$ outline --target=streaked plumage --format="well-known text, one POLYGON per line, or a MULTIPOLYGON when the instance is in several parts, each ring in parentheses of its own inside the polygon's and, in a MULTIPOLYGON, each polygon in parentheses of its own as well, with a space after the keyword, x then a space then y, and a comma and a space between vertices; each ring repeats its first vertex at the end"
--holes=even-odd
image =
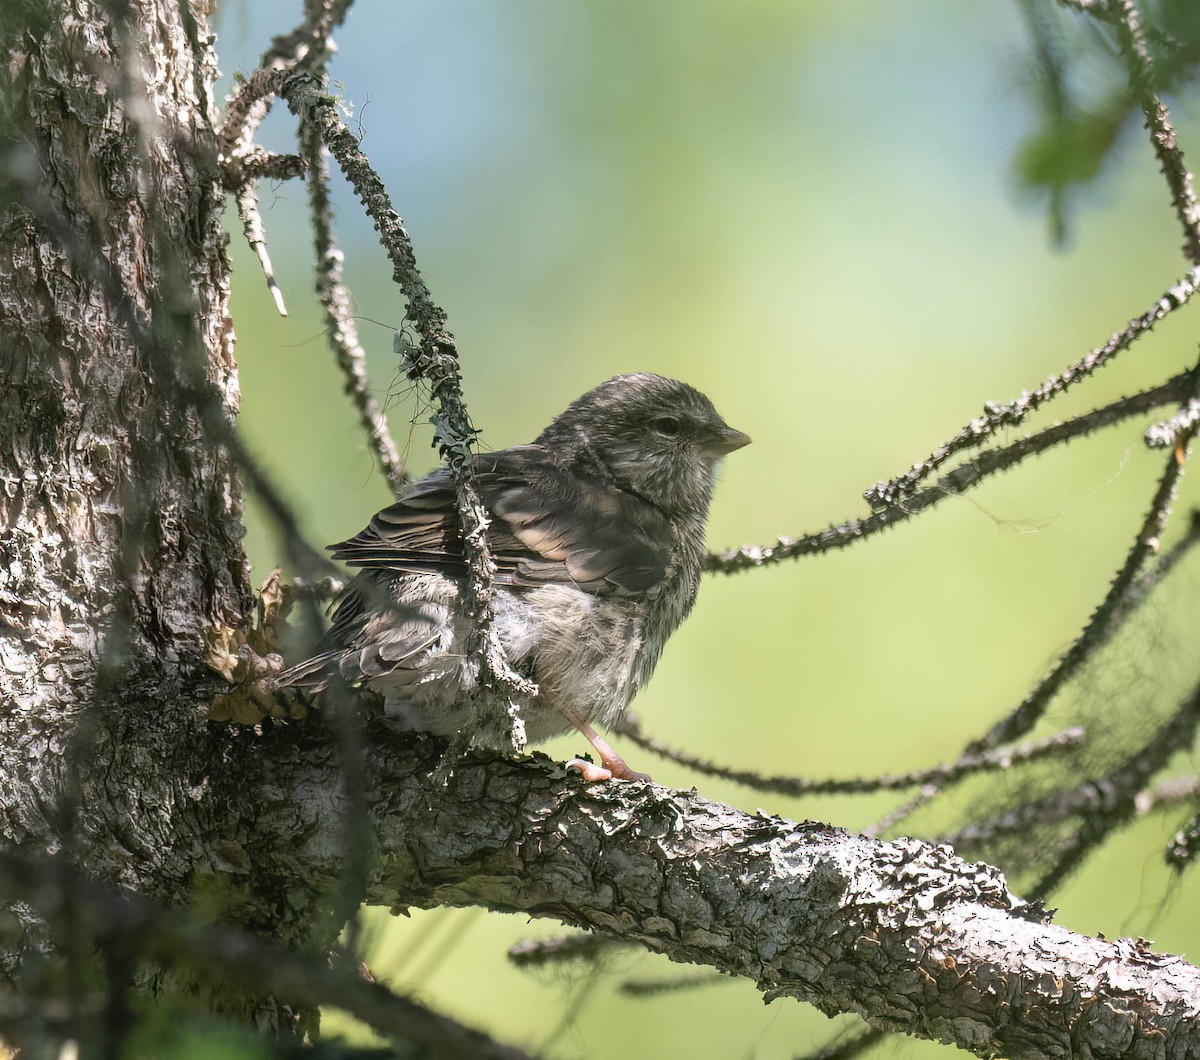
MULTIPOLYGON (((704 527, 719 459, 750 440, 725 424, 706 397, 683 383, 644 373, 612 378, 573 402, 532 444, 475 457, 480 494, 492 518, 486 536, 497 566, 495 627, 511 665, 537 683, 539 695, 521 708, 529 740, 537 741, 577 727, 596 747, 607 769, 583 769, 589 777, 636 776, 591 729, 592 721, 611 726, 652 672, 667 638, 687 614, 696 597, 704 551, 704 527)), ((333 674, 384 696, 386 713, 412 728, 449 735, 467 724, 470 694, 479 678, 465 651, 470 631, 457 606, 466 572, 452 478, 444 467, 413 484, 358 535, 332 547, 334 558, 361 569, 341 598, 320 653, 283 674, 279 683, 322 692, 333 674)))

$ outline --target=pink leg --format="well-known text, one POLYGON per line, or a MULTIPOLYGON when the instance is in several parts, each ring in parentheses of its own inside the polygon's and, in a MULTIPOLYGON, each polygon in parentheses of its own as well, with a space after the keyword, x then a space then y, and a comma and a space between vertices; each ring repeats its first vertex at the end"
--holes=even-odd
POLYGON ((598 782, 613 779, 650 781, 651 777, 647 774, 632 770, 615 750, 610 747, 595 731, 588 723, 573 717, 569 719, 593 746, 602 761, 599 766, 578 758, 570 760, 567 764, 567 768, 577 770, 587 782, 598 782))

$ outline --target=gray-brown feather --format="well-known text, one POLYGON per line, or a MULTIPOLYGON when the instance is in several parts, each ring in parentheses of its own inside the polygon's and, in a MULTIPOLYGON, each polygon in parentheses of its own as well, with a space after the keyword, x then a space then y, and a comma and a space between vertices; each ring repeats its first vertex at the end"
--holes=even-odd
MULTIPOLYGON (((537 741, 572 728, 569 718, 611 725, 654 670, 666 640, 693 606, 704 553, 704 527, 717 463, 733 435, 704 396, 681 383, 648 374, 612 379, 574 402, 533 444, 475 457, 480 493, 492 519, 486 535, 497 567, 495 627, 510 664, 536 682, 540 694, 522 708, 528 739, 537 741)), ((360 534, 331 548, 335 558, 361 569, 341 597, 321 652, 285 673, 279 682, 322 692, 333 675, 384 696, 386 712, 409 727, 448 735, 463 727, 479 673, 467 650, 470 631, 457 606, 466 574, 452 478, 443 468, 410 486, 395 503, 377 514, 360 534)))

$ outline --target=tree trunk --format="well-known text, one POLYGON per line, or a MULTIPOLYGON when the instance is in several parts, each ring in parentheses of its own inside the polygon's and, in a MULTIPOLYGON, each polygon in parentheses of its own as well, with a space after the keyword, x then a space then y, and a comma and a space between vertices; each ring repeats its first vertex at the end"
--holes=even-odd
MULTIPOLYGON (((241 537, 242 492, 230 456, 205 438, 198 412, 177 400, 186 359, 204 351, 202 371, 232 418, 239 398, 228 305, 229 273, 213 127, 215 62, 204 6, 136 0, 117 22, 95 5, 62 4, 40 23, 31 5, 23 29, 10 31, 2 95, 21 145, 8 156, 33 208, 7 207, 0 236, 0 363, 5 385, 0 391, 0 622, 0 775, 0 818, 6 838, 38 850, 70 844, 96 873, 152 893, 168 895, 192 870, 179 856, 174 811, 209 776, 206 735, 198 714, 213 678, 203 667, 205 627, 242 624, 250 603, 241 537), (158 340, 152 350, 133 341, 125 314, 140 316, 158 340), (116 305, 106 278, 118 284, 126 302, 116 305)), ((2 962, 11 975, 29 939, 9 933, 2 962)))

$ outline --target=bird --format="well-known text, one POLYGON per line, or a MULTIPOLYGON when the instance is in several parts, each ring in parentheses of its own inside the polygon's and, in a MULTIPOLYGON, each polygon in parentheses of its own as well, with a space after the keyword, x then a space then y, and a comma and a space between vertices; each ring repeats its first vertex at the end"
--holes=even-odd
MULTIPOLYGON (((600 764, 576 758, 567 764, 590 781, 650 779, 632 769, 592 726, 613 727, 651 676, 668 638, 690 612, 696 599, 705 553, 705 528, 719 466, 726 455, 750 443, 750 437, 726 424, 707 397, 687 383, 646 372, 614 376, 577 398, 529 444, 473 455, 475 478, 489 520, 485 536, 495 565, 493 629, 511 667, 536 685, 537 693, 519 706, 527 738, 532 744, 575 729, 593 746, 600 764)), ((357 535, 330 547, 333 558, 359 570, 335 603, 332 622, 316 654, 281 674, 276 683, 321 695, 335 679, 382 696, 385 716, 403 728, 452 736, 470 723, 470 696, 479 688, 479 665, 467 648, 473 629, 462 608, 468 576, 453 477, 445 466, 410 484, 357 535)))

